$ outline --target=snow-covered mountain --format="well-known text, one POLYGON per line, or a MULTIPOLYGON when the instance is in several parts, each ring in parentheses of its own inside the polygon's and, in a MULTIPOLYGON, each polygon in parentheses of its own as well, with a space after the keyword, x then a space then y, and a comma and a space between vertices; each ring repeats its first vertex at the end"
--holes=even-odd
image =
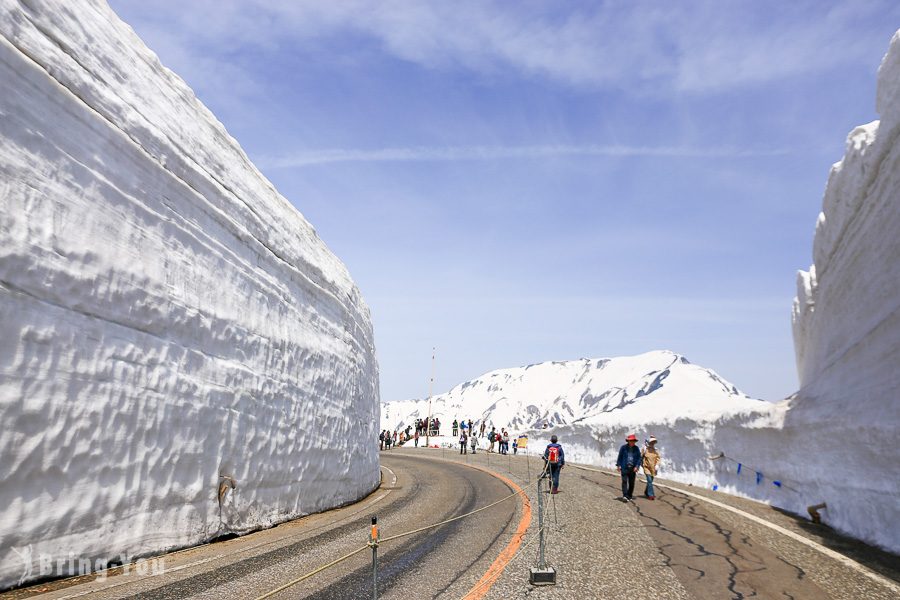
MULTIPOLYGON (((497 370, 456 386, 447 393, 432 397, 431 414, 447 426, 455 419, 471 419, 476 423, 487 422, 489 426, 504 427, 516 432, 568 425, 634 426, 650 421, 658 423, 687 419, 698 421, 713 421, 726 415, 766 410, 772 405, 749 397, 711 370, 692 364, 684 357, 669 351, 657 351, 626 357, 547 362, 524 367, 497 370)), ((382 428, 400 429, 429 414, 429 401, 425 400, 382 402, 382 428)))
POLYGON ((378 373, 369 311, 346 269, 317 236, 315 230, 259 172, 231 136, 181 79, 167 69, 105 2, 85 0, 0 0, 0 457, 0 588, 48 574, 41 567, 53 564, 52 576, 90 560, 92 568, 117 560, 193 544, 227 532, 243 532, 360 498, 379 483, 376 431, 378 373))

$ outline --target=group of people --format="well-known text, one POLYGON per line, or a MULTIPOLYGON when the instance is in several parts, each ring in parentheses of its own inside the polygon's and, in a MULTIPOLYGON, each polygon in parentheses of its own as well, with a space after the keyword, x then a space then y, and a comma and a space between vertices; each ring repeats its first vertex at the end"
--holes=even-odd
POLYGON ((401 431, 398 435, 398 431, 382 430, 379 435, 379 446, 380 450, 390 449, 391 445, 397 445, 398 441, 402 444, 405 440, 405 432, 401 431))
POLYGON ((509 433, 503 428, 501 428, 501 432, 496 432, 496 429, 492 427, 492 431, 488 433, 489 452, 494 452, 494 445, 497 444, 498 452, 503 455, 508 454, 509 449, 510 437, 509 433))
POLYGON ((415 429, 416 433, 421 436, 427 435, 436 436, 440 436, 440 426, 441 424, 439 419, 435 417, 430 419, 430 428, 429 425, 429 419, 416 419, 415 429))
POLYGON ((652 435, 648 439, 643 450, 637 446, 637 437, 633 434, 626 436, 626 443, 620 447, 616 464, 617 470, 621 475, 622 494, 621 501, 633 501, 633 495, 636 477, 639 469, 643 469, 646 480, 646 488, 643 496, 650 500, 655 500, 655 492, 653 483, 660 461, 660 455, 656 447, 657 439, 652 435))
MULTIPOLYGON (((643 469, 646 480, 646 488, 643 496, 650 500, 655 500, 655 492, 653 484, 661 458, 656 446, 658 441, 654 436, 650 436, 642 450, 637 445, 637 438, 635 434, 631 434, 626 437, 626 443, 620 447, 616 464, 617 470, 621 475, 622 491, 621 501, 633 501, 633 495, 636 477, 639 469, 643 469)), ((563 447, 558 443, 557 435, 551 435, 551 444, 548 444, 543 454, 547 469, 547 474, 551 480, 551 494, 559 493, 559 474, 565 463, 563 447)))

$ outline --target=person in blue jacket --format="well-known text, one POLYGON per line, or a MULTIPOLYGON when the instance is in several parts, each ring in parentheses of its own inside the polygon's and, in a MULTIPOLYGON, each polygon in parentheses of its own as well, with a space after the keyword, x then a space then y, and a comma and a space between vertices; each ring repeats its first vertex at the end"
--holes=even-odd
POLYGON ((642 463, 641 451, 637 446, 637 437, 633 434, 626 436, 626 444, 620 447, 616 464, 617 470, 621 475, 622 483, 622 501, 632 501, 635 482, 636 474, 642 463))
POLYGON ((558 439, 556 435, 551 435, 551 442, 546 448, 543 457, 547 463, 551 480, 551 494, 557 494, 559 491, 559 477, 561 468, 565 465, 564 452, 562 446, 558 443, 558 439))

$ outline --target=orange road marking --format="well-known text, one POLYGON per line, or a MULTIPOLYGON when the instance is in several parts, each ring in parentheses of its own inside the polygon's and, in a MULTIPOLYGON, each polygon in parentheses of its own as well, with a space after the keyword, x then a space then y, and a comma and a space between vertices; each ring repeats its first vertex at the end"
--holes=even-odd
POLYGON ((485 596, 502 573, 505 568, 515 555, 522 543, 523 538, 531 522, 531 510, 530 501, 527 495, 518 485, 501 474, 473 465, 466 465, 472 468, 481 470, 501 480, 517 492, 523 500, 523 514, 510 542, 501 552, 475 586, 468 591, 462 600, 479 600, 485 596))

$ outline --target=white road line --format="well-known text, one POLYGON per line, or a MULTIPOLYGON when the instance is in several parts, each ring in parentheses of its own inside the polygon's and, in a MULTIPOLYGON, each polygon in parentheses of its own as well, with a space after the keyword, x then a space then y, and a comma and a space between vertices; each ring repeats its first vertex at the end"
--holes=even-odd
MULTIPOLYGON (((690 492, 654 481, 654 486, 672 490, 737 514, 780 533, 822 553, 853 569, 880 584, 895 592, 900 594, 900 586, 891 580, 875 572, 858 562, 848 557, 794 532, 749 513, 721 502, 690 492)), ((601 473, 608 475, 617 476, 617 473, 576 465, 571 465, 581 469, 601 473)))

